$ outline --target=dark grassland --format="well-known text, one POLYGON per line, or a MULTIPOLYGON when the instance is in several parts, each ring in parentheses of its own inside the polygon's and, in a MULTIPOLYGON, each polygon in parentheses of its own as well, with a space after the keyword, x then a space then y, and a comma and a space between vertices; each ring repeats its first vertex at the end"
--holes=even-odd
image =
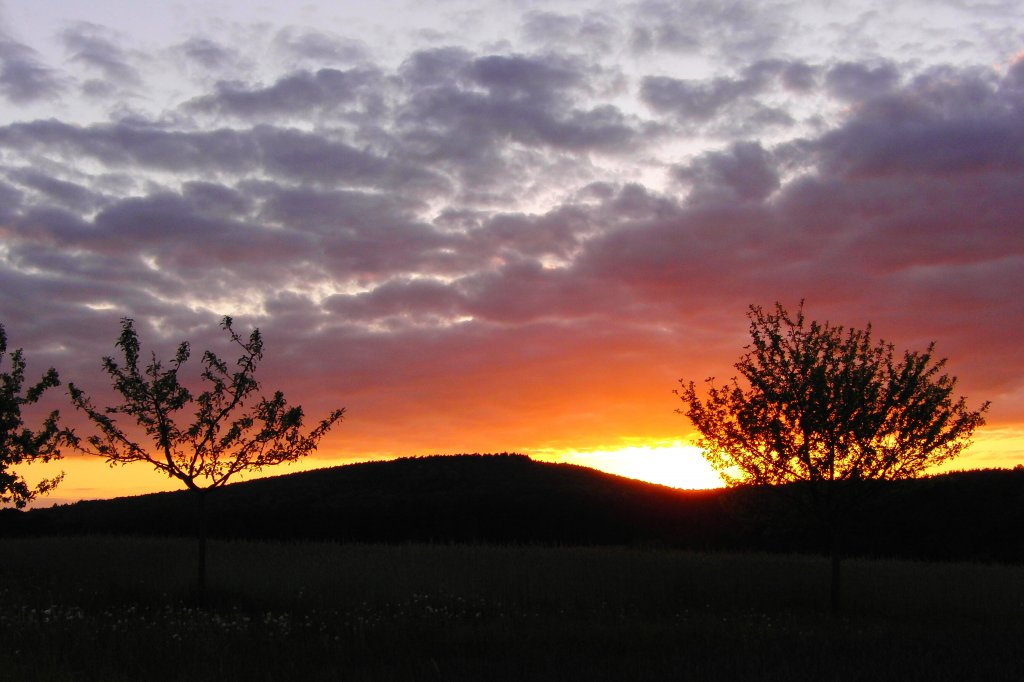
POLYGON ((828 563, 823 557, 794 555, 706 553, 666 549, 440 545, 372 545, 317 543, 212 542, 210 549, 210 601, 203 609, 192 605, 189 595, 194 569, 194 543, 191 539, 84 536, 0 539, 0 680, 690 680, 694 679, 823 680, 1022 680, 1024 671, 1024 565, 851 560, 844 565, 846 614, 836 619, 827 614, 828 563))

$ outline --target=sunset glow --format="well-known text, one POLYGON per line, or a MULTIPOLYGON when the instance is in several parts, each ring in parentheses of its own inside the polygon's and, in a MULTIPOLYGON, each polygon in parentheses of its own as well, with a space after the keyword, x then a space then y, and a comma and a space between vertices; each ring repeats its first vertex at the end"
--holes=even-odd
MULTIPOLYGON (((1024 4, 1000 2, 982 12, 968 3, 939 3, 932 9, 874 1, 804 2, 404 2, 208 3, 93 2, 0 2, 0 317, 13 348, 24 348, 32 375, 52 366, 104 406, 112 399, 100 359, 113 353, 121 318, 134 317, 145 350, 167 359, 181 340, 192 343, 191 382, 204 349, 232 356, 217 321, 230 314, 240 332, 259 327, 267 345, 257 376, 266 391, 281 390, 314 421, 342 406, 346 417, 307 461, 265 475, 374 459, 476 452, 517 452, 688 489, 719 484, 690 444, 692 429, 672 392, 680 380, 728 379, 748 339, 747 306, 804 303, 808 318, 872 330, 901 350, 935 346, 971 407, 993 404, 971 448, 946 468, 1012 467, 1024 461, 1024 71, 1019 30, 1024 4)), ((141 466, 122 470, 75 456, 29 475, 62 468, 68 474, 51 502, 174 489, 174 483, 141 466)), ((46 399, 84 436, 88 429, 55 390, 46 399)))
POLYGON ((589 467, 625 477, 682 489, 707 489, 724 486, 721 478, 703 458, 700 449, 678 442, 630 446, 614 450, 579 452, 567 452, 555 454, 534 454, 533 458, 542 461, 572 464, 589 467))

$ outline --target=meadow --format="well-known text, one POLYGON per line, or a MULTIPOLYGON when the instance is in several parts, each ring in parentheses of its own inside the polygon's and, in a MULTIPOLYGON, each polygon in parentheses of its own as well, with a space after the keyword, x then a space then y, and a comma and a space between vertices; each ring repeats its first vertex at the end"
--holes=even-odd
POLYGON ((375 545, 214 541, 210 546, 210 595, 201 609, 191 598, 196 548, 190 539, 97 536, 0 539, 0 680, 568 680, 754 679, 763 680, 905 680, 1024 679, 1024 566, 849 559, 844 565, 846 611, 839 618, 828 615, 828 560, 817 556, 703 553, 656 548, 433 545, 375 545))

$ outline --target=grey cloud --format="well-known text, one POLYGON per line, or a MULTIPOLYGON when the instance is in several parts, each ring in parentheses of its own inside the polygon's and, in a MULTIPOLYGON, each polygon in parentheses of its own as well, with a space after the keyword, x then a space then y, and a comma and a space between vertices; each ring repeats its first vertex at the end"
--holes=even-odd
POLYGON ((344 143, 326 139, 320 135, 295 130, 260 126, 253 130, 253 137, 261 152, 263 165, 270 171, 292 178, 319 184, 349 183, 358 186, 377 186, 404 190, 409 193, 427 192, 432 193, 444 192, 449 188, 446 179, 431 170, 396 159, 378 156, 368 151, 359 149, 344 143))
POLYGON ((16 187, 0 179, 0 234, 2 234, 5 225, 12 221, 22 203, 23 199, 24 193, 16 187))
POLYGON ((185 200, 195 207, 197 211, 209 215, 214 215, 224 217, 242 217, 248 215, 254 207, 254 202, 252 198, 237 189, 223 185, 204 181, 193 181, 183 183, 182 194, 185 200))
POLYGON ((320 134, 270 126, 260 126, 247 130, 220 129, 201 132, 168 130, 122 123, 81 127, 50 120, 13 124, 0 128, 0 143, 28 154, 48 154, 58 158, 86 156, 116 167, 140 167, 178 172, 219 172, 245 174, 263 170, 295 180, 324 184, 339 183, 402 189, 409 193, 444 192, 450 187, 444 177, 426 168, 385 157, 327 138, 320 134))
POLYGON ((452 47, 417 51, 408 57, 399 68, 399 73, 409 87, 418 88, 446 83, 452 80, 472 59, 472 54, 465 49, 452 47))
POLYGON ((612 313, 622 321, 628 318, 627 301, 623 300, 613 283, 590 279, 577 272, 563 268, 544 268, 536 260, 519 259, 496 271, 479 273, 459 281, 458 288, 466 297, 465 308, 468 313, 482 320, 507 324, 519 324, 550 320, 568 321, 593 316, 603 317, 612 313))
POLYGON ((189 59, 208 69, 219 69, 233 62, 235 58, 235 53, 212 40, 205 38, 197 37, 190 39, 179 45, 174 49, 189 59))
POLYGON ((856 110, 846 125, 822 136, 815 144, 821 167, 829 173, 849 177, 920 173, 935 175, 958 175, 970 172, 1021 172, 1024 168, 1024 117, 1000 82, 993 81, 990 76, 968 70, 958 71, 945 70, 916 78, 905 88, 870 100, 856 110))
POLYGON ((325 309, 347 320, 369 322, 385 320, 392 320, 396 323, 422 322, 435 324, 459 317, 465 308, 465 301, 452 285, 437 279, 399 277, 387 281, 368 292, 352 295, 333 295, 322 303, 325 309))
POLYGON ((490 55, 473 60, 467 67, 469 77, 477 83, 489 89, 494 95, 505 98, 527 97, 547 100, 566 90, 579 87, 584 84, 582 64, 557 57, 537 58, 514 55, 490 55))
POLYGON ((467 235, 467 248, 483 257, 490 255, 509 255, 517 259, 522 257, 537 258, 542 256, 569 257, 580 243, 582 238, 593 229, 586 212, 570 204, 559 207, 543 215, 531 216, 520 214, 499 214, 490 218, 467 235))
POLYGON ((633 19, 632 48, 639 52, 654 50, 685 52, 712 49, 727 60, 740 61, 765 54, 784 37, 790 20, 785 8, 774 5, 768 8, 762 3, 743 0, 725 3, 708 0, 684 0, 680 2, 667 2, 663 0, 647 0, 636 5, 633 19))
POLYGON ((203 132, 169 131, 154 127, 138 126, 122 123, 79 126, 50 119, 13 124, 0 128, 0 144, 27 153, 50 153, 57 157, 88 157, 112 166, 121 167, 134 165, 172 171, 202 170, 207 171, 213 169, 233 171, 254 169, 259 158, 258 149, 249 137, 242 133, 226 129, 203 132))
POLYGON ((14 41, 0 34, 0 90, 9 101, 18 104, 51 97, 64 88, 57 74, 41 62, 36 51, 27 46, 14 41))
POLYGON ((818 69, 812 66, 802 62, 791 62, 785 67, 781 75, 783 85, 792 91, 804 92, 812 90, 817 86, 818 69))
POLYGON ((29 205, 26 210, 11 221, 14 231, 21 241, 52 247, 63 245, 80 245, 92 239, 95 235, 95 229, 78 213, 61 207, 29 205))
POLYGON ((898 84, 900 77, 898 69, 891 63, 872 65, 854 62, 844 62, 831 67, 825 75, 825 84, 828 91, 834 96, 847 101, 859 101, 888 92, 898 84))
POLYGON ((737 142, 724 151, 704 154, 688 165, 674 168, 674 174, 677 178, 694 184, 695 188, 693 198, 713 201, 762 200, 780 187, 780 177, 770 154, 758 142, 737 142))
POLYGON ((61 300, 88 303, 106 302, 136 310, 155 307, 187 306, 191 302, 221 300, 249 289, 256 282, 261 287, 282 286, 306 276, 315 241, 295 230, 257 225, 205 212, 181 195, 165 193, 120 201, 101 211, 91 222, 63 210, 35 208, 16 219, 10 258, 15 267, 27 267, 74 293, 66 292, 61 300))
POLYGON ((186 109, 194 111, 215 112, 244 118, 263 119, 267 116, 280 115, 295 115, 308 116, 318 111, 330 111, 357 101, 361 92, 381 79, 376 71, 361 69, 343 70, 325 68, 314 72, 300 71, 286 75, 267 87, 250 87, 243 83, 233 82, 221 82, 216 85, 214 93, 196 98, 186 104, 186 109))
POLYGON ((8 177, 25 187, 38 191, 49 200, 71 209, 83 212, 89 212, 97 207, 101 200, 101 196, 91 189, 83 185, 55 178, 30 168, 20 168, 11 172, 8 177))
POLYGON ((756 60, 741 70, 741 80, 745 81, 754 89, 761 91, 771 88, 776 80, 786 89, 796 93, 808 92, 816 88, 820 68, 799 60, 790 60, 774 58, 756 60))
POLYGON ((682 80, 669 77, 649 77, 644 78, 641 85, 641 98, 655 110, 673 114, 681 119, 699 122, 706 122, 721 114, 724 110, 740 100, 757 94, 763 90, 763 84, 754 80, 746 79, 717 78, 707 82, 682 80))
POLYGON ((167 192, 122 200, 100 212, 95 219, 95 230, 113 249, 143 247, 159 255, 164 249, 183 250, 194 250, 199 261, 228 262, 232 259, 245 260, 247 254, 255 255, 274 253, 276 248, 281 256, 301 254, 301 235, 295 231, 277 229, 267 230, 251 223, 224 219, 215 214, 208 214, 187 199, 196 197, 195 191, 184 195, 167 192))
POLYGON ((132 59, 121 47, 117 45, 113 36, 109 35, 103 27, 88 23, 82 22, 63 30, 61 40, 73 59, 97 71, 102 77, 104 84, 113 88, 141 84, 141 78, 136 70, 131 64, 132 59))
POLYGON ((307 189, 263 188, 263 203, 259 218, 272 224, 289 226, 314 236, 321 258, 317 260, 324 271, 336 277, 380 281, 405 272, 446 274, 464 268, 463 256, 456 252, 457 238, 445 234, 430 225, 416 220, 410 215, 409 206, 393 195, 307 189))
POLYGON ((508 138, 523 144, 576 152, 590 149, 611 151, 624 149, 638 140, 639 126, 610 104, 587 108, 576 107, 575 96, 588 91, 591 83, 581 64, 573 60, 518 56, 490 56, 470 60, 462 51, 434 51, 413 56, 402 68, 411 91, 409 99, 399 109, 402 145, 424 160, 457 160, 478 181, 488 173, 480 167, 491 166, 499 173, 510 165, 498 160, 508 138))
POLYGON ((593 12, 589 12, 582 15, 566 15, 553 12, 531 12, 524 18, 523 27, 524 35, 530 42, 552 48, 562 49, 584 47, 594 52, 607 52, 612 50, 618 36, 619 28, 611 18, 604 14, 593 12))
POLYGON ((281 50, 290 55, 318 62, 351 63, 364 60, 368 57, 368 51, 365 45, 359 41, 308 28, 288 27, 278 32, 274 39, 275 45, 281 50))

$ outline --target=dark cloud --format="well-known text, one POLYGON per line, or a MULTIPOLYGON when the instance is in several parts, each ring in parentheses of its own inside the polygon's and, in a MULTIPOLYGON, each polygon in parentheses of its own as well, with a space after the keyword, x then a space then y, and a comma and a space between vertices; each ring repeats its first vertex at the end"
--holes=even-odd
POLYGON ((519 324, 552 321, 568 322, 575 319, 593 317, 607 318, 611 311, 616 311, 616 319, 625 322, 629 316, 628 303, 613 283, 589 279, 568 268, 548 268, 533 260, 522 259, 512 262, 498 270, 482 273, 465 278, 458 283, 458 288, 466 297, 464 309, 476 319, 503 324, 519 324))
POLYGON ((233 82, 218 82, 214 94, 202 96, 194 99, 186 105, 189 110, 203 112, 212 112, 250 119, 264 120, 269 116, 287 115, 309 117, 319 112, 330 113, 357 102, 361 93, 379 81, 380 74, 375 71, 354 69, 345 71, 325 67, 314 72, 302 71, 292 73, 279 79, 272 85, 265 87, 251 87, 243 83, 233 82))
POLYGON ((470 60, 461 51, 445 50, 416 55, 402 67, 412 93, 398 114, 403 147, 422 160, 457 162, 467 173, 462 177, 477 181, 507 177, 514 164, 506 155, 509 140, 535 150, 533 163, 543 159, 539 153, 545 148, 563 152, 620 151, 635 145, 640 138, 639 126, 612 104, 583 108, 575 105, 575 97, 588 92, 591 82, 581 63, 573 60, 518 56, 488 56, 470 60))
POLYGON ((544 58, 519 56, 491 55, 475 59, 467 65, 467 74, 472 81, 490 90, 495 96, 505 99, 531 98, 546 101, 553 99, 566 90, 579 88, 584 82, 580 63, 555 57, 544 58))
POLYGON ((724 201, 762 200, 780 187, 780 178, 770 154, 758 142, 737 142, 722 152, 713 152, 702 155, 688 165, 675 168, 673 173, 678 179, 694 184, 694 198, 700 197, 705 200, 724 201))
POLYGON ((10 102, 17 104, 53 97, 63 89, 63 85, 57 74, 40 60, 36 51, 29 47, 12 40, 0 33, 0 90, 10 102))
POLYGON ((825 85, 830 94, 846 101, 856 102, 886 93, 895 87, 899 82, 900 74, 894 64, 886 63, 871 65, 853 62, 844 62, 832 66, 825 75, 825 85))
POLYGON ((394 195, 345 191, 325 191, 275 187, 262 189, 264 196, 260 218, 272 225, 289 226, 315 236, 318 252, 317 265, 325 274, 371 282, 384 280, 405 272, 446 274, 461 257, 454 249, 458 241, 430 225, 413 219, 407 205, 394 195))
POLYGON ((220 129, 205 131, 164 130, 158 127, 120 123, 80 127, 52 120, 13 124, 0 129, 0 144, 29 153, 56 159, 87 157, 114 167, 136 167, 177 172, 246 174, 262 170, 298 181, 326 184, 344 183, 359 186, 399 187, 413 193, 424 191, 443 192, 449 187, 445 178, 429 169, 375 154, 320 134, 272 126, 257 126, 248 130, 220 129))
POLYGON ((712 124, 712 128, 728 131, 734 134, 742 131, 761 132, 767 127, 784 126, 794 123, 792 117, 782 109, 761 103, 757 98, 770 84, 762 72, 753 71, 736 78, 721 77, 705 81, 682 80, 663 76, 649 76, 642 80, 640 94, 641 100, 657 112, 669 114, 682 124, 691 127, 712 124))
POLYGON ((801 62, 791 62, 786 65, 781 74, 781 79, 784 86, 791 90, 802 92, 813 90, 817 86, 818 69, 808 64, 801 62))
POLYGON ((254 169, 259 159, 258 149, 246 135, 236 131, 224 129, 205 132, 170 131, 151 126, 138 126, 125 123, 102 124, 79 126, 51 119, 11 124, 0 129, 0 145, 30 154, 48 155, 58 159, 88 158, 116 168, 135 167, 173 171, 203 170, 237 171, 254 169))
POLYGON ((481 226, 469 234, 467 247, 480 254, 504 256, 511 254, 515 257, 524 256, 535 258, 550 256, 561 258, 569 258, 587 234, 593 229, 586 212, 571 205, 566 205, 539 216, 530 216, 522 214, 498 214, 483 222, 481 226))
POLYGON ((9 173, 8 177, 23 186, 38 192, 48 200, 72 210, 88 213, 99 205, 101 196, 90 188, 78 183, 69 182, 29 168, 19 168, 9 173))
POLYGON ((1008 94, 1009 90, 986 74, 966 70, 958 72, 945 71, 923 75, 901 90, 875 97, 856 110, 846 125, 822 136, 816 143, 822 166, 832 173, 848 176, 879 176, 905 174, 955 175, 990 172, 1019 172, 1024 169, 1024 117, 1008 94))
POLYGON ((0 180, 0 234, 3 234, 4 227, 12 221, 22 203, 23 197, 23 192, 16 187, 0 180))
POLYGON ((232 216, 241 217, 249 215, 254 206, 254 202, 252 197, 235 188, 219 184, 202 181, 191 181, 182 184, 182 194, 185 200, 192 204, 201 213, 226 217, 232 216))
POLYGON ((383 322, 393 327, 419 323, 435 326, 455 320, 465 312, 466 305, 462 295, 447 282, 435 279, 399 277, 387 281, 368 292, 351 295, 333 295, 322 304, 325 309, 351 322, 383 322))

